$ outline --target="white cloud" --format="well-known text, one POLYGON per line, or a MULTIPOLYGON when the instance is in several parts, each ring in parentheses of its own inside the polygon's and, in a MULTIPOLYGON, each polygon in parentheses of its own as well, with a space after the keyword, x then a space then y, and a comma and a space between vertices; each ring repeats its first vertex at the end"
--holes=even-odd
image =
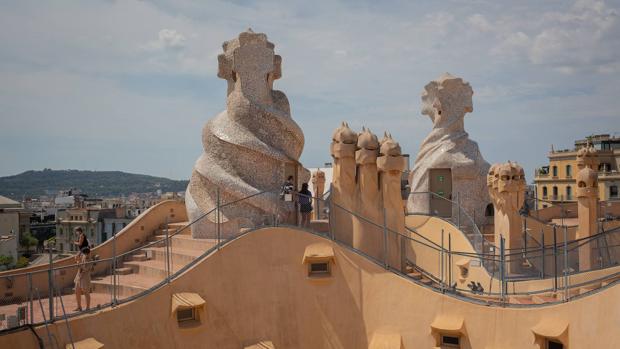
POLYGON ((158 34, 157 40, 151 41, 145 45, 141 46, 145 49, 150 50, 158 50, 173 49, 175 50, 183 48, 185 46, 186 40, 185 36, 173 29, 161 29, 158 34))
POLYGON ((500 43, 496 46, 491 49, 490 53, 494 55, 505 56, 516 56, 520 54, 525 50, 529 48, 531 44, 531 40, 528 35, 520 31, 514 33, 509 33, 505 38, 501 39, 500 43))
POLYGON ((571 74, 579 70, 600 73, 609 71, 605 66, 614 65, 614 62, 620 62, 620 29, 617 10, 609 7, 605 2, 592 0, 578 0, 571 6, 565 9, 558 9, 529 14, 515 13, 512 18, 503 18, 504 25, 497 25, 499 42, 491 50, 491 54, 513 57, 521 57, 526 58, 533 64, 547 66, 554 70, 563 74, 571 74))
POLYGON ((491 24, 482 14, 475 14, 469 17, 468 16, 467 22, 475 29, 483 32, 487 32, 492 30, 493 28, 491 24))

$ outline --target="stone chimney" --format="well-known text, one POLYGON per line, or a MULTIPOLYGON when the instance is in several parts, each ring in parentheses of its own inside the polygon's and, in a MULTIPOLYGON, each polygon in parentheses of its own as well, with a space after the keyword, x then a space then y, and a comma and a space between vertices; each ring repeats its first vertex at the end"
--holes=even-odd
POLYGON ((401 191, 401 178, 406 166, 405 159, 402 154, 400 145, 387 132, 381 142, 380 155, 377 161, 377 166, 380 173, 380 181, 383 203, 383 207, 385 214, 385 222, 390 232, 387 239, 387 248, 388 252, 387 256, 389 265, 394 268, 404 270, 405 265, 404 256, 401 249, 404 243, 402 236, 398 234, 405 235, 405 214, 401 191))
POLYGON ((312 175, 311 179, 314 191, 314 205, 313 216, 315 220, 322 219, 322 212, 318 209, 323 205, 319 203, 323 196, 324 192, 326 179, 325 178, 325 173, 321 169, 317 169, 312 175))
MULTIPOLYGON (((489 188, 489 194, 493 201, 495 211, 494 216, 495 244, 499 248, 501 237, 505 238, 505 249, 512 249, 522 247, 522 227, 519 211, 523 205, 525 197, 526 182, 523 168, 515 162, 491 165, 487 180, 489 188)), ((514 271, 517 266, 510 262, 510 270, 514 271)))
POLYGON ((334 133, 331 152, 334 159, 332 193, 331 226, 336 238, 340 241, 347 243, 378 261, 387 261, 390 267, 400 270, 404 264, 401 260, 402 237, 398 234, 406 234, 405 225, 404 205, 401 195, 401 177, 406 165, 399 144, 388 134, 379 142, 377 136, 364 127, 361 133, 356 134, 344 123, 334 133), (383 227, 384 222, 389 232, 386 237, 383 227), (385 252, 387 246, 387 259, 385 252))
MULTIPOLYGON (((586 238, 597 234, 598 204, 598 175, 596 171, 587 165, 578 172, 576 180, 577 184, 576 192, 578 205, 578 226, 576 234, 576 239, 586 238)), ((591 269, 592 263, 592 243, 587 243, 579 246, 579 270, 587 270, 591 269)))
POLYGON ((377 158, 379 154, 379 142, 377 136, 368 129, 364 128, 358 136, 356 156, 357 174, 357 187, 355 205, 355 213, 364 218, 353 217, 353 246, 358 249, 375 258, 381 258, 383 251, 383 231, 380 227, 383 221, 383 215, 381 201, 381 194, 379 190, 379 174, 377 168, 377 158))
POLYGON ((330 224, 334 237, 338 240, 351 245, 353 241, 352 224, 352 215, 347 211, 353 211, 355 200, 356 180, 356 166, 355 157, 358 136, 344 121, 341 126, 334 131, 330 148, 331 155, 334 159, 331 201, 333 205, 330 209, 330 213, 331 217, 330 224))

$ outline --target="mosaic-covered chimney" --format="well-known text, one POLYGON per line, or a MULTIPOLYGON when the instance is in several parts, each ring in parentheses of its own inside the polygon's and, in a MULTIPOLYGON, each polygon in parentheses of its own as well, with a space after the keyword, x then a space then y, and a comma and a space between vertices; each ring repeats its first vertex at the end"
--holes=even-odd
MULTIPOLYGON (((193 221, 216 207, 217 201, 224 203, 245 198, 251 195, 266 192, 222 209, 220 219, 221 231, 224 236, 236 233, 243 226, 254 226, 276 216, 288 223, 294 223, 295 211, 294 204, 279 199, 279 190, 289 176, 293 176, 296 186, 310 179, 310 174, 298 161, 304 145, 303 132, 291 117, 288 99, 284 93, 273 89, 274 80, 281 78, 281 56, 274 54, 274 44, 268 41, 266 35, 249 30, 222 45, 224 52, 218 56, 218 77, 227 80, 227 91, 226 110, 207 122, 202 131, 202 142, 204 151, 195 164, 186 193, 186 205, 189 219, 193 221)), ((192 226, 192 237, 214 237, 217 217, 213 212, 192 226)))

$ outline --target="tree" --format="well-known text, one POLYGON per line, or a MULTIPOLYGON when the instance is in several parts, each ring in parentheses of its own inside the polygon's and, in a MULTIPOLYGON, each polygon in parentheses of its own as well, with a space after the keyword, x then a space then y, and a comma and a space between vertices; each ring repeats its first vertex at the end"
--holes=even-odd
POLYGON ((14 261, 13 256, 0 255, 0 267, 4 267, 4 269, 8 269, 12 266, 14 261))
POLYGON ((29 259, 23 256, 22 256, 20 257, 19 257, 15 267, 18 268, 22 268, 28 266, 29 263, 29 259))
POLYGON ((28 232, 24 232, 26 233, 20 234, 20 238, 19 242, 21 247, 27 251, 29 252, 31 247, 37 245, 39 241, 28 232))

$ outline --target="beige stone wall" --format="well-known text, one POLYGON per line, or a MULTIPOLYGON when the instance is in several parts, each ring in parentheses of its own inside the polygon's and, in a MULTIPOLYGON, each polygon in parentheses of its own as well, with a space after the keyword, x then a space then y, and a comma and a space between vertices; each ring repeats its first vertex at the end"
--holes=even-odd
MULTIPOLYGON (((559 305, 522 309, 481 306, 452 298, 419 286, 372 263, 357 254, 334 244, 335 260, 332 279, 308 279, 306 267, 301 262, 306 246, 317 242, 332 243, 317 236, 284 228, 269 228, 253 232, 231 243, 153 294, 119 307, 70 320, 74 340, 94 337, 108 348, 239 348, 267 339, 277 348, 367 348, 376 333, 395 333, 401 336, 403 348, 427 348, 436 347, 430 325, 440 317, 462 319, 464 323, 463 349, 478 348, 500 348, 539 349, 533 330, 539 324, 568 325, 569 348, 620 348, 620 336, 616 330, 620 317, 617 300, 620 296, 620 287, 615 286, 584 298, 559 305), (177 292, 197 292, 207 302, 201 325, 192 328, 179 329, 175 319, 170 314, 171 295, 177 292)), ((37 348, 32 335, 25 331, 0 337, 0 348, 37 348)), ((64 323, 58 322, 50 328, 62 346, 67 343, 67 332, 64 323)), ((45 337, 45 328, 38 328, 39 335, 45 337)))

